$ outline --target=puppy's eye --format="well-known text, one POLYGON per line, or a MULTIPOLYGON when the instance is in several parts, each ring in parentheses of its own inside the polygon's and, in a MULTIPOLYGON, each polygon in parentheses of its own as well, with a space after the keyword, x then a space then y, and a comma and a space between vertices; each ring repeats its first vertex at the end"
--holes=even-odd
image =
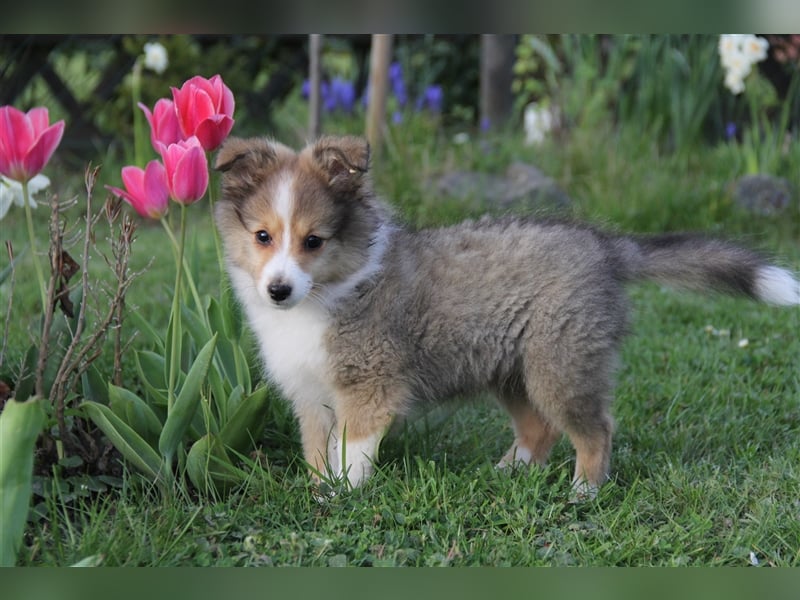
POLYGON ((309 235, 304 241, 304 245, 305 249, 310 250, 316 250, 322 247, 324 240, 317 236, 313 235, 309 235))
POLYGON ((268 232, 264 230, 258 230, 255 234, 256 241, 260 244, 264 245, 268 245, 272 242, 272 238, 268 232))

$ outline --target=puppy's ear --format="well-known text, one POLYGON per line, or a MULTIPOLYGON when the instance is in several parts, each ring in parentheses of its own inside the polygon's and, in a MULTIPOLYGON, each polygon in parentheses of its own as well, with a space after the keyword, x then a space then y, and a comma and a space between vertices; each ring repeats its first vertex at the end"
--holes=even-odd
POLYGON ((276 151, 273 143, 268 138, 254 138, 246 139, 235 137, 229 137, 219 149, 214 166, 215 169, 222 172, 248 170, 256 168, 275 159, 276 151))
POLYGON ((264 180, 269 166, 275 162, 277 157, 276 145, 266 138, 256 138, 244 139, 230 136, 219 149, 213 168, 223 173, 222 180, 222 194, 223 198, 234 200, 240 199, 252 192, 254 188, 264 180))
POLYGON ((370 151, 369 145, 365 139, 352 136, 336 137, 326 136, 319 139, 314 145, 312 155, 315 162, 327 178, 329 186, 336 191, 344 193, 356 191, 364 185, 367 180, 367 174, 369 169, 370 151))

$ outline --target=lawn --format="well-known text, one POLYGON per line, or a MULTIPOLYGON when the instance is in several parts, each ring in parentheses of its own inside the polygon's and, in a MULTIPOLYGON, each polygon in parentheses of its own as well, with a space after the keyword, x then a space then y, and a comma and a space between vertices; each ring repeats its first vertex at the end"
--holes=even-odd
MULTIPOLYGON (((557 444, 548 467, 499 471, 493 467, 512 441, 506 414, 489 398, 466 398, 448 408, 399 424, 382 443, 376 474, 362 487, 320 500, 313 492, 302 459, 297 427, 287 404, 272 390, 266 429, 255 452, 241 458, 247 481, 223 493, 203 494, 187 482, 169 494, 153 487, 114 451, 105 456, 109 472, 70 459, 36 472, 33 504, 17 564, 28 566, 102 565, 107 566, 488 566, 585 565, 800 566, 800 309, 771 307, 739 299, 679 292, 650 284, 630 286, 631 332, 624 344, 613 411, 617 423, 610 480, 590 502, 570 503, 573 450, 565 439, 557 444)), ((794 131, 779 143, 765 138, 755 154, 793 187, 792 205, 777 215, 755 214, 740 207, 734 200, 735 181, 750 169, 752 148, 736 141, 706 140, 698 126, 683 147, 667 131, 680 125, 650 118, 646 107, 615 113, 610 97, 622 105, 627 93, 614 72, 591 65, 581 41, 571 50, 587 63, 562 78, 559 98, 572 117, 541 145, 526 146, 518 126, 484 133, 465 117, 447 119, 406 111, 401 122, 389 125, 384 147, 372 149, 375 186, 410 227, 437 226, 488 213, 532 214, 529 207, 478 195, 464 198, 437 194, 435 180, 456 171, 498 176, 516 161, 536 166, 572 200, 558 216, 590 222, 615 232, 705 231, 756 248, 791 270, 800 273, 800 144, 794 131)), ((131 266, 138 273, 125 304, 158 332, 167 331, 176 265, 168 238, 159 224, 139 218, 131 266)), ((227 285, 219 267, 215 234, 206 199, 187 209, 187 250, 200 294, 220 298, 227 285)), ((18 366, 35 335, 37 284, 27 255, 17 269, 12 318, 7 321, 6 365, 18 366)), ((273 136, 296 148, 304 143, 307 108, 298 91, 275 110, 273 136)), ((79 173, 56 157, 46 171, 59 198, 79 200, 64 216, 79 229, 85 195, 79 173)), ((2 236, 18 250, 27 245, 24 213, 14 207, 0 223, 2 236)), ((327 115, 324 133, 363 133, 363 115, 327 115)), ((97 207, 106 198, 102 185, 120 186, 118 161, 108 151, 95 194, 97 207)), ((102 283, 110 276, 102 255, 110 242, 100 230, 89 269, 102 283)), ((152 347, 130 318, 122 329, 132 352, 152 347)), ((134 360, 125 360, 121 384, 139 393, 144 387, 134 360)), ((36 231, 47 231, 47 210, 34 210, 36 231)), ((716 57, 714 41, 692 39, 706 55, 716 57)), ((111 348, 97 359, 101 373, 110 372, 111 348)), ((10 285, 0 285, 0 307, 6 308, 10 285)), ((245 125, 232 135, 258 134, 245 125)), ((640 78, 655 72, 644 64, 640 78)))
POLYGON ((749 564, 798 565, 800 532, 797 430, 800 425, 800 399, 798 313, 760 310, 736 301, 718 301, 711 307, 699 298, 675 298, 660 289, 648 288, 633 293, 637 328, 626 344, 616 407, 618 428, 611 480, 595 501, 579 505, 568 503, 572 454, 568 443, 558 444, 549 468, 500 473, 491 467, 511 440, 504 414, 489 402, 473 401, 437 427, 402 430, 383 443, 379 471, 362 489, 342 493, 320 504, 314 500, 298 458, 299 446, 290 427, 283 447, 267 453, 264 469, 256 469, 246 487, 217 502, 195 498, 164 501, 132 481, 124 489, 83 503, 65 519, 57 500, 52 501, 49 518, 32 526, 25 564, 68 564, 99 555, 106 565, 745 565, 749 564), (705 332, 706 323, 731 327, 731 336, 718 336, 705 332), (740 348, 737 340, 746 336, 749 346, 740 348))

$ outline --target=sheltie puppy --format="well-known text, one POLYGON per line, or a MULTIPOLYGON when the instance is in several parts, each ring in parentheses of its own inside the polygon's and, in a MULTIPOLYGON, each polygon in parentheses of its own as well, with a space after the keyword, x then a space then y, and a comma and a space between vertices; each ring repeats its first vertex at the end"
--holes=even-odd
POLYGON ((491 390, 509 414, 516 437, 498 465, 545 463, 555 442, 566 433, 576 452, 573 486, 577 495, 591 497, 608 476, 614 424, 610 413, 615 369, 627 319, 626 283, 648 279, 686 288, 725 292, 779 305, 800 304, 800 284, 789 271, 769 264, 753 252, 722 241, 689 234, 627 236, 605 233, 584 225, 517 218, 486 219, 414 232, 399 224, 373 190, 369 174, 369 145, 355 137, 323 137, 298 152, 268 139, 229 139, 217 154, 216 167, 222 174, 222 193, 215 209, 231 282, 258 341, 267 374, 291 402, 300 427, 304 456, 314 477, 342 476, 355 487, 371 474, 381 438, 394 419, 418 404, 441 402, 453 397, 491 390))

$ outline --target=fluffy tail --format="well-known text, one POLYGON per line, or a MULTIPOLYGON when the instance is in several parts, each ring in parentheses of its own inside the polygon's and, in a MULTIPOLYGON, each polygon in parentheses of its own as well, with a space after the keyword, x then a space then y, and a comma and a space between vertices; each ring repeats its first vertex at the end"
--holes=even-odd
POLYGON ((774 305, 791 305, 800 304, 800 282, 787 270, 770 264, 756 253, 724 241, 688 234, 668 234, 662 235, 625 238, 621 249, 623 268, 629 279, 648 279, 679 287, 702 291, 718 291, 734 295, 742 295, 774 305))

